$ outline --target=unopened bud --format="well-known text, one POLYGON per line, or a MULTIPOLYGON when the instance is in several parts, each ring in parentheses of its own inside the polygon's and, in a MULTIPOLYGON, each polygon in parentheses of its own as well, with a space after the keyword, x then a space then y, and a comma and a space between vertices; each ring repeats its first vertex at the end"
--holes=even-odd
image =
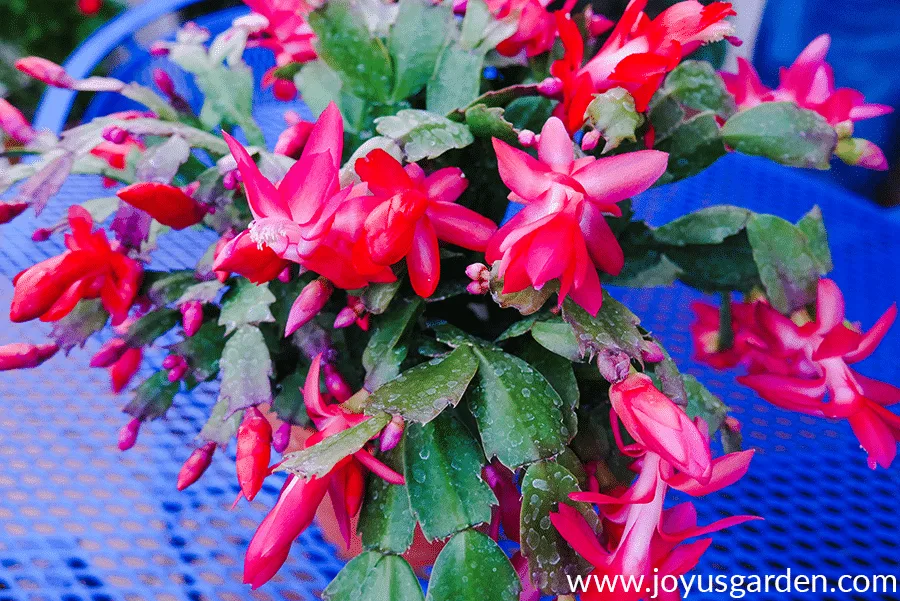
POLYGON ((54 355, 60 348, 55 344, 47 344, 37 345, 22 343, 13 343, 0 346, 0 371, 3 371, 36 367, 54 355))
POLYGON ((46 59, 34 56, 30 56, 16 60, 15 68, 21 72, 31 77, 49 85, 65 89, 70 89, 76 84, 76 80, 69 75, 63 67, 46 59))
POLYGON ((597 130, 591 130, 586 132, 582 138, 581 147, 584 152, 590 152, 596 148, 601 138, 601 133, 597 130))
POLYGON ((559 98, 563 92, 563 82, 558 78, 552 77, 548 77, 541 82, 538 86, 537 89, 540 94, 549 98, 559 98))
POLYGON ((473 295, 484 295, 490 292, 490 284, 485 282, 477 281, 473 281, 468 284, 466 288, 467 292, 473 295))
POLYGON ((111 366, 114 363, 129 349, 124 340, 120 338, 113 338, 105 343, 95 355, 91 359, 89 363, 90 367, 98 367, 103 368, 111 366))
POLYGON ((248 501, 252 501, 261 488, 264 480, 268 472, 273 434, 270 423, 257 407, 253 406, 246 409, 237 434, 236 464, 237 478, 243 494, 248 501))
POLYGON ((660 345, 654 341, 648 340, 643 340, 641 346, 642 359, 646 362, 651 363, 659 363, 665 359, 665 355, 660 345))
POLYGON ((489 279, 490 275, 490 272, 486 265, 479 263, 474 263, 467 266, 465 270, 466 275, 473 281, 477 281, 489 279))
POLYGON ((42 242, 47 240, 52 236, 53 230, 49 228, 38 228, 33 232, 32 237, 33 242, 42 242))
POLYGON ((203 304, 199 301, 189 301, 181 304, 179 308, 182 315, 182 324, 185 336, 190 337, 197 333, 203 322, 203 304))
POLYGON ((361 321, 366 314, 366 308, 359 297, 349 295, 347 306, 339 312, 332 327, 338 329, 345 328, 361 321))
POLYGON ((629 355, 622 350, 609 348, 599 352, 597 356, 597 364, 602 377, 611 383, 616 383, 624 380, 628 375, 631 367, 629 355))
POLYGON ((291 280, 291 276, 290 267, 286 267, 278 274, 278 280, 283 283, 287 283, 291 280))
POLYGON ((387 452, 395 448, 402 439, 405 428, 405 421, 403 417, 399 415, 395 415, 389 423, 383 430, 381 436, 380 447, 382 452, 387 452))
POLYGON ((285 336, 289 336, 316 316, 322 309, 329 299, 333 291, 333 286, 329 281, 323 278, 317 278, 305 286, 294 302, 290 310, 285 329, 285 336))
POLYGON ((290 442, 292 430, 292 424, 288 422, 284 422, 273 432, 272 445, 274 450, 279 453, 283 453, 288 447, 290 442))
POLYGON ((139 418, 134 418, 121 428, 118 438, 118 447, 122 452, 130 449, 135 445, 142 422, 139 418))
POLYGON ((128 348, 121 357, 112 364, 109 368, 112 392, 118 393, 126 388, 138 370, 143 357, 143 353, 141 348, 128 348))
POLYGON ((203 475, 210 465, 216 448, 216 442, 208 442, 193 451, 182 467, 178 475, 177 484, 177 490, 181 491, 192 485, 203 475))
POLYGON ((163 42, 155 42, 150 46, 149 51, 150 55, 157 58, 162 57, 168 56, 170 50, 167 44, 163 42))
POLYGON ((223 187, 227 190, 235 190, 238 185, 238 179, 236 175, 237 171, 233 170, 227 172, 223 177, 223 187))
POLYGON ((519 131, 518 137, 518 141, 521 146, 527 148, 533 147, 536 145, 537 137, 533 131, 526 129, 519 131))
POLYGON ((125 130, 117 126, 109 126, 104 129, 102 133, 103 139, 114 144, 122 144, 127 140, 128 134, 125 130))
POLYGON ((152 75, 153 80, 158 89, 166 96, 171 97, 176 94, 174 82, 169 74, 163 69, 157 68, 153 70, 152 75))
POLYGON ((329 363, 324 363, 323 366, 326 387, 330 394, 336 398, 339 402, 343 402, 350 398, 354 393, 335 366, 329 363))
POLYGON ((287 102, 295 99, 297 95, 297 89, 295 84, 289 80, 278 78, 273 82, 273 93, 276 99, 287 102))

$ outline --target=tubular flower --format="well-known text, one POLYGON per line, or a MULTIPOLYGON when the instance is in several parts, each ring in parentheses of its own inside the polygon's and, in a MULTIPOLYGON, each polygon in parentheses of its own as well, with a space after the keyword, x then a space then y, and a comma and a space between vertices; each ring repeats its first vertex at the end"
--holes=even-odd
POLYGON ((848 366, 870 356, 886 334, 897 315, 896 304, 887 310, 868 332, 863 333, 845 321, 843 295, 833 280, 823 279, 819 281, 816 320, 799 326, 766 303, 756 303, 756 323, 762 343, 760 351, 747 357, 749 375, 739 377, 738 381, 752 388, 766 400, 780 407, 812 415, 847 419, 867 454, 870 468, 889 467, 896 455, 896 444, 900 439, 900 417, 885 408, 900 402, 900 388, 864 376, 848 366), (764 362, 763 357, 775 358, 764 362))
MULTIPOLYGON (((781 69, 779 86, 772 90, 763 85, 756 70, 744 58, 738 58, 738 73, 721 73, 727 89, 734 97, 739 109, 751 108, 765 102, 791 102, 802 108, 816 112, 826 119, 830 125, 852 132, 852 123, 889 114, 893 109, 887 105, 867 103, 862 93, 851 88, 835 88, 833 68, 825 59, 832 39, 826 33, 815 39, 801 52, 792 65, 781 69)), ((887 169, 887 164, 883 152, 875 145, 870 142, 860 140, 863 146, 853 164, 879 170, 887 169)))
POLYGON ((365 195, 365 186, 339 187, 339 165, 343 144, 343 124, 339 109, 332 103, 322 114, 310 133, 299 159, 277 185, 267 180, 260 172, 247 150, 225 133, 225 138, 236 160, 254 222, 219 250, 213 266, 214 270, 236 272, 257 283, 273 280, 293 261, 328 278, 338 287, 350 289, 361 288, 373 281, 386 282, 396 280, 389 268, 375 265, 362 265, 354 261, 352 247, 362 231, 362 224, 374 201, 365 195))
POLYGON ((557 116, 564 117, 570 133, 576 131, 584 124, 584 113, 594 94, 618 87, 624 88, 634 97, 636 110, 643 113, 666 74, 675 68, 682 59, 702 45, 728 38, 733 34, 733 27, 724 19, 735 14, 729 2, 713 2, 705 6, 696 0, 689 0, 676 3, 652 20, 643 12, 648 0, 631 0, 623 16, 597 54, 582 66, 584 47, 580 32, 569 16, 561 12, 557 14, 558 27, 565 50, 565 56, 551 66, 551 73, 563 82, 563 101, 557 108, 557 116))
POLYGON ((364 222, 364 236, 357 256, 362 253, 364 263, 388 266, 406 258, 412 285, 417 294, 426 298, 433 293, 439 281, 440 271, 438 241, 442 240, 472 250, 483 251, 497 228, 494 223, 472 210, 454 203, 469 185, 460 169, 453 167, 441 169, 426 177, 424 171, 415 163, 403 166, 384 150, 376 149, 356 162, 355 168, 362 181, 366 183, 376 202, 375 206, 364 222))
POLYGON ((117 196, 123 201, 136 208, 144 211, 160 223, 176 230, 184 229, 200 222, 208 212, 207 207, 195 200, 179 187, 156 182, 140 182, 125 187, 117 192, 117 196))
POLYGON ((37 367, 55 355, 59 348, 56 344, 51 343, 38 345, 23 343, 13 343, 0 346, 0 371, 4 371, 37 367))
POLYGON ((538 159, 495 138, 493 142, 501 178, 511 191, 510 200, 526 204, 525 208, 497 231, 488 244, 486 256, 488 263, 500 261, 499 275, 504 279, 503 293, 518 292, 530 286, 539 289, 552 280, 559 279, 559 305, 568 296, 595 316, 603 299, 597 269, 616 275, 624 265, 623 251, 603 215, 621 216, 621 211, 616 203, 649 188, 666 169, 668 154, 659 151, 647 150, 600 159, 589 157, 575 159, 573 144, 562 122, 553 116, 544 126, 538 142, 538 159))
POLYGON ((141 348, 129 348, 113 363, 109 367, 109 371, 111 383, 111 388, 114 393, 119 393, 125 389, 139 368, 143 357, 143 353, 141 348))
MULTIPOLYGON (((755 518, 751 516, 738 516, 724 519, 704 527, 697 527, 695 507, 689 502, 664 511, 665 497, 670 486, 693 496, 701 496, 721 489, 739 480, 747 472, 753 451, 733 453, 714 460, 710 459, 708 435, 703 421, 691 422, 683 410, 654 387, 650 378, 642 374, 634 374, 610 387, 610 396, 613 406, 613 429, 622 453, 638 458, 639 475, 631 487, 618 498, 593 492, 574 493, 570 496, 575 501, 596 503, 601 506, 608 539, 605 544, 598 540, 594 531, 576 509, 560 503, 558 512, 550 514, 551 521, 563 537, 583 556, 595 566, 594 574, 599 578, 625 576, 652 578, 655 573, 681 575, 693 568, 712 540, 706 539, 683 545, 683 541, 708 534, 755 518), (636 443, 625 447, 620 438, 616 414, 636 443)), ((589 590, 581 596, 586 601, 638 600, 646 595, 638 590, 629 593, 589 590)))
MULTIPOLYGON (((331 497, 340 528, 345 540, 350 538, 350 520, 360 509, 364 494, 364 477, 366 468, 392 484, 404 484, 404 478, 376 459, 367 449, 363 448, 355 453, 341 459, 329 473, 321 477, 303 478, 293 475, 289 476, 274 507, 259 526, 249 544, 244 565, 244 582, 256 589, 273 577, 286 560, 292 543, 312 522, 319 505, 328 493, 331 497)), ((364 415, 348 413, 340 405, 327 403, 320 391, 320 372, 322 356, 318 355, 313 361, 304 386, 303 393, 307 411, 318 431, 307 440, 304 446, 309 447, 370 418, 364 415)))
POLYGON ((125 320, 135 298, 143 273, 141 264, 111 246, 103 230, 92 231, 93 221, 89 213, 80 206, 71 206, 67 217, 72 231, 65 239, 67 250, 61 254, 41 262, 17 275, 13 281, 15 288, 9 318, 16 323, 39 318, 43 321, 56 321, 67 315, 81 299, 100 298, 104 307, 112 317, 113 325, 118 325, 125 320))
POLYGON ((267 27, 253 36, 248 45, 265 48, 273 52, 277 65, 265 73, 263 81, 265 85, 288 85, 292 90, 291 94, 279 93, 279 99, 290 100, 296 95, 296 88, 292 81, 278 78, 274 75, 278 69, 294 63, 303 63, 316 59, 316 53, 313 46, 315 35, 307 20, 308 14, 313 10, 314 6, 302 0, 244 0, 245 4, 255 13, 264 16, 268 22, 267 27))

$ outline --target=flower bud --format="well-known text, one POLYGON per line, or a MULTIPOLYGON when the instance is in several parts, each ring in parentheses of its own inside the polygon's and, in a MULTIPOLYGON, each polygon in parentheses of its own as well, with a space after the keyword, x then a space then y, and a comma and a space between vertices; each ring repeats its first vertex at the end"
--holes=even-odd
POLYGON ((382 452, 387 452, 395 448, 402 439, 405 428, 405 422, 403 417, 399 415, 395 415, 389 423, 383 430, 381 435, 380 446, 382 452))
POLYGON ((490 279, 490 272, 486 265, 479 263, 473 263, 466 267, 465 272, 470 279, 474 281, 490 279))
MULTIPOLYGON (((38 228, 33 232, 32 237, 33 242, 43 242, 47 240, 52 236, 53 230, 49 228, 38 228)), ((0 223, 3 223, 2 219, 0 219, 0 223)), ((23 209, 28 205, 24 205, 23 209)))
POLYGON ((152 75, 153 80, 158 89, 166 96, 171 97, 176 94, 174 83, 170 75, 163 69, 157 68, 153 70, 152 75))
POLYGON ((345 307, 338 313, 334 322, 333 327, 337 329, 342 329, 348 327, 354 323, 358 317, 355 311, 350 307, 345 307))
POLYGON ((223 177, 223 187, 227 190, 235 190, 238 185, 238 179, 236 175, 236 170, 231 170, 226 173, 223 177))
POLYGON ((320 312, 329 299, 333 291, 333 286, 329 281, 323 278, 317 278, 304 287, 291 307, 287 321, 285 332, 285 336, 288 336, 307 323, 320 312))
POLYGON ((33 129, 28 121, 20 111, 3 98, 0 98, 0 130, 8 136, 15 142, 22 145, 26 145, 32 142, 37 136, 37 132, 33 129))
POLYGON ((665 355, 659 344, 654 341, 648 340, 643 340, 641 346, 642 359, 646 362, 651 363, 659 363, 665 359, 665 355))
POLYGON ((177 484, 177 490, 182 491, 197 481, 210 466, 216 447, 216 442, 208 442, 193 451, 182 467, 178 475, 177 484))
POLYGON ((278 78, 273 82, 273 93, 276 99, 287 102, 295 99, 297 95, 297 89, 295 84, 289 80, 278 78))
POLYGON ((17 60, 14 67, 21 72, 48 85, 65 89, 71 89, 76 85, 76 80, 69 75, 63 67, 46 59, 34 56, 30 56, 17 60))
POLYGON ((285 267, 279 274, 277 277, 280 282, 285 283, 289 282, 291 280, 291 276, 290 267, 285 267))
POLYGON ((128 133, 120 127, 116 126, 109 126, 103 129, 102 135, 103 139, 114 144, 122 144, 128 139, 128 133))
POLYGON ((165 42, 155 42, 150 46, 149 51, 150 55, 157 58, 162 57, 168 56, 170 50, 168 46, 165 42))
POLYGON ((601 376, 609 382, 614 383, 622 381, 629 375, 631 364, 629 355, 621 350, 617 349, 607 348, 599 352, 597 356, 597 363, 601 376))
POLYGON ((340 402, 344 402, 352 396, 353 392, 340 373, 331 363, 323 363, 323 368, 325 379, 326 388, 330 394, 336 398, 340 402))
POLYGON ((130 449, 135 445, 142 422, 139 418, 134 418, 121 428, 118 438, 118 447, 122 452, 130 449))
POLYGON ((22 343, 12 343, 0 346, 0 371, 37 367, 58 352, 59 348, 56 344, 51 343, 38 345, 22 343))
POLYGON ((238 481, 244 497, 251 502, 261 488, 264 480, 268 473, 273 433, 271 426, 266 418, 258 408, 254 406, 245 410, 244 416, 237 434, 236 468, 238 481))
POLYGON ((138 348, 128 348, 109 368, 111 383, 111 388, 114 393, 118 393, 125 389, 139 368, 143 357, 142 349, 138 348))
POLYGON ((591 130, 586 132, 582 138, 581 145, 582 151, 589 152, 596 148, 601 138, 601 133, 597 130, 591 130))
POLYGON ((284 422, 276 429, 273 435, 272 444, 275 451, 282 454, 288 447, 290 442, 292 430, 292 424, 288 422, 284 422))
POLYGON ((189 301, 181 304, 179 308, 182 315, 182 326, 186 337, 192 337, 201 328, 203 321, 203 304, 199 301, 189 301))
POLYGON ((86 16, 92 16, 97 14, 102 7, 102 0, 78 0, 77 4, 79 12, 86 16))
POLYGON ((519 132, 518 137, 518 141, 521 146, 526 148, 535 147, 537 140, 537 136, 532 130, 524 129, 519 132))
POLYGON ((604 16, 591 13, 588 15, 588 30, 590 35, 594 37, 601 35, 614 26, 615 22, 609 19, 604 16))

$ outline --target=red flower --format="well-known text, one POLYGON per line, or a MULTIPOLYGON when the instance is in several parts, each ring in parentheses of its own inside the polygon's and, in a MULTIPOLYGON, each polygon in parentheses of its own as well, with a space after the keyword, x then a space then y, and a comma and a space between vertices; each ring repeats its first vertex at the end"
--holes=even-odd
POLYGON ((46 260, 18 274, 14 280, 15 289, 9 318, 16 323, 39 318, 43 321, 56 321, 68 314, 81 299, 101 298, 104 308, 111 314, 114 326, 125 320, 136 295, 142 275, 142 268, 140 264, 112 247, 102 229, 92 233, 93 222, 89 213, 78 205, 69 208, 69 223, 73 233, 66 236, 67 250, 60 255, 46 260))
POLYGON ((510 200, 526 204, 525 208, 498 230, 489 243, 486 253, 487 262, 500 261, 500 275, 504 280, 503 293, 514 293, 531 286, 539 289, 552 280, 559 279, 559 304, 568 296, 595 316, 602 300, 598 268, 610 274, 617 274, 625 264, 623 252, 603 214, 619 216, 622 212, 616 203, 649 188, 666 169, 668 154, 659 151, 647 150, 600 159, 589 157, 575 159, 573 145, 561 121, 554 116, 544 126, 538 144, 538 159, 497 139, 493 141, 500 177, 511 190, 510 200))
MULTIPOLYGON (((244 581, 255 589, 271 579, 286 560, 292 542, 311 524, 319 505, 326 494, 330 494, 343 536, 349 541, 351 518, 360 510, 364 492, 364 467, 392 484, 404 484, 404 478, 379 461, 364 448, 344 458, 325 476, 306 479, 291 475, 287 479, 276 504, 257 529, 248 547, 244 567, 244 581)), ((321 354, 314 359, 309 371, 303 391, 308 414, 319 431, 304 443, 309 447, 370 418, 364 415, 348 413, 339 405, 326 403, 319 389, 321 354)))
POLYGON ((181 189, 174 186, 156 182, 139 182, 118 190, 117 195, 120 199, 134 207, 144 211, 159 222, 176 230, 180 230, 200 222, 208 212, 206 207, 192 198, 181 189))
POLYGON ((303 0, 243 0, 253 12, 266 18, 268 25, 264 30, 251 38, 248 47, 261 47, 273 51, 277 65, 265 73, 263 80, 265 86, 276 85, 277 96, 283 100, 291 100, 296 94, 296 89, 292 81, 275 77, 275 73, 278 69, 293 63, 303 63, 316 59, 316 53, 313 46, 315 35, 306 18, 314 7, 303 0), (293 93, 285 93, 284 88, 289 86, 293 93))
POLYGON ((125 389, 139 368, 143 357, 142 349, 138 348, 129 348, 113 363, 109 367, 109 371, 111 383, 111 388, 114 393, 119 393, 125 389))
POLYGON ((355 168, 362 181, 367 184, 377 203, 364 222, 364 263, 388 266, 398 262, 405 257, 413 288, 421 297, 428 297, 434 292, 440 277, 438 241, 442 240, 472 250, 483 251, 497 227, 494 223, 472 210, 454 203, 468 186, 461 170, 454 167, 441 169, 426 177, 424 171, 415 163, 403 166, 384 150, 376 149, 356 162, 355 168))
POLYGON ((577 27, 568 15, 557 13, 558 26, 565 49, 565 56, 551 66, 551 73, 562 81, 564 99, 555 113, 565 121, 570 134, 576 132, 584 124, 584 111, 595 93, 603 92, 619 86, 633 95, 637 112, 644 112, 666 74, 675 68, 682 59, 703 44, 721 40, 732 35, 733 27, 724 19, 735 14, 729 2, 714 2, 705 6, 694 0, 678 2, 652 20, 643 12, 648 0, 631 0, 623 16, 597 54, 582 66, 584 44, 577 27))

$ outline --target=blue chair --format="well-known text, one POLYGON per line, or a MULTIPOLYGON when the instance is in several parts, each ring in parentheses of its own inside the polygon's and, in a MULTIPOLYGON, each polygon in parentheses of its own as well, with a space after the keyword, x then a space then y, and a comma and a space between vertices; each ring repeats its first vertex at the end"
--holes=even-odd
MULTIPOLYGON (((0 454, 8 457, 0 489, 0 600, 48 599, 105 601, 111 599, 314 599, 341 565, 315 528, 304 534, 282 574, 256 594, 238 583, 243 549, 277 491, 268 483, 257 502, 227 511, 237 491, 232 464, 219 457, 203 480, 183 494, 174 491, 175 476, 216 395, 210 387, 178 400, 166 421, 146 425, 138 446, 124 455, 114 449, 117 428, 126 420, 111 409, 122 401, 99 391, 106 389, 105 373, 85 369, 94 346, 54 359, 37 371, 0 373, 0 454)), ((643 320, 643 325, 658 335, 685 371, 698 377, 729 404, 744 425, 745 446, 758 449, 749 475, 735 486, 697 502, 701 524, 742 512, 767 518, 720 533, 697 570, 706 578, 718 575, 801 573, 827 575, 835 586, 842 574, 892 574, 900 567, 895 520, 900 466, 872 473, 847 426, 780 411, 735 384, 732 375, 715 372, 692 361, 688 321, 672 322, 671 315, 702 295, 681 285, 648 291, 614 290, 643 320)), ((634 200, 639 215, 658 225, 700 207, 726 202, 795 219, 817 203, 824 209, 836 262, 833 276, 846 291, 848 314, 868 325, 898 297, 896 258, 900 253, 896 227, 876 207, 834 186, 761 159, 734 155, 726 157, 696 178, 649 191, 634 200)), ((106 27, 79 49, 65 65, 73 75, 84 76, 113 48, 129 39, 134 31, 164 13, 193 3, 189 0, 147 2, 106 27)), ((10 302, 9 276, 58 250, 52 243, 36 246, 28 240, 29 227, 54 219, 52 207, 38 220, 29 217, 0 232, 0 304, 10 302)), ((190 266, 212 238, 184 232, 171 236, 156 254, 160 268, 190 266)), ((900 333, 893 331, 861 370, 897 383, 900 333)), ((66 122, 73 95, 54 89, 47 94, 38 114, 38 125, 58 131, 66 122)), ((97 179, 78 177, 65 184, 66 203, 106 195, 97 179)), ((281 130, 280 113, 286 106, 260 97, 258 118, 270 140, 281 130)), ((753 596, 761 600, 897 599, 893 594, 847 596, 771 593, 753 596)), ((154 59, 138 52, 117 74, 145 82, 154 59)), ((47 328, 31 325, 0 328, 0 343, 42 337, 47 328)), ((123 109, 117 98, 98 95, 88 109, 89 117, 123 109)), ((235 13, 226 11, 198 21, 214 30, 225 26, 235 13)), ((269 64, 263 54, 250 54, 257 73, 269 64)), ((721 600, 722 594, 692 592, 691 599, 721 600)), ((147 361, 157 367, 162 356, 154 355, 147 361)))

